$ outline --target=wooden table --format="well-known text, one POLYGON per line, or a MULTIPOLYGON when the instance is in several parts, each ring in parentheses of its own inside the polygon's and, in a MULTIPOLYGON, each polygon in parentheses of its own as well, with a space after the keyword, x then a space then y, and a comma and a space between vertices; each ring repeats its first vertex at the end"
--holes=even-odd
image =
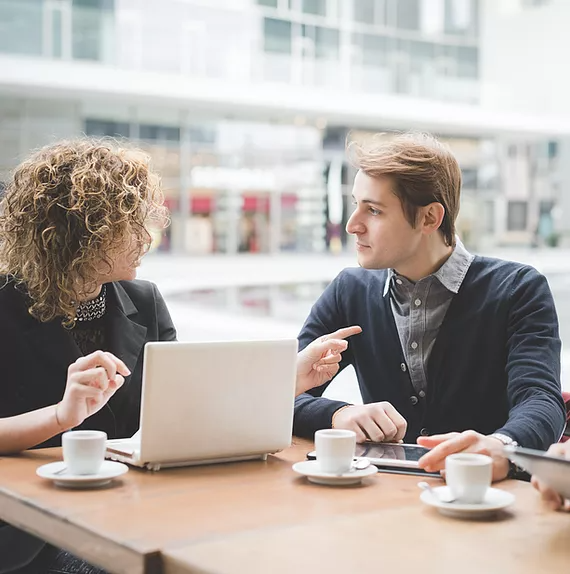
MULTIPOLYGON (((570 539, 570 518, 566 515, 543 512, 534 493, 528 484, 512 481, 500 486, 516 493, 517 503, 509 519, 490 524, 469 523, 440 517, 418 501, 417 477, 382 474, 367 478, 360 487, 334 488, 314 485, 292 472, 291 463, 304 459, 312 444, 298 439, 293 447, 263 462, 249 462, 150 472, 133 469, 112 487, 95 490, 76 491, 58 488, 34 474, 40 464, 60 459, 60 449, 27 452, 19 456, 0 459, 0 518, 66 549, 112 572, 140 573, 181 572, 255 572, 260 571, 283 572, 303 571, 315 566, 315 571, 340 572, 342 565, 372 563, 391 565, 405 556, 419 560, 438 544, 444 549, 439 564, 452 564, 459 553, 467 552, 466 535, 476 533, 479 545, 485 536, 485 548, 499 548, 496 533, 504 537, 504 553, 520 552, 522 562, 541 548, 546 557, 553 547, 558 553, 561 542, 570 539), (385 550, 403 546, 404 540, 418 543, 416 554, 409 549, 391 558, 385 550), (513 541, 520 538, 526 541, 515 547, 513 541)), ((559 555, 566 560, 566 572, 570 564, 570 553, 559 555)))
MULTIPOLYGON (((249 573, 294 574, 298 573, 327 574, 350 574, 357 572, 444 574, 521 574, 530 573, 567 574, 570 569, 570 516, 538 510, 529 489, 516 488, 517 498, 513 511, 491 521, 468 521, 446 518, 415 501, 413 505, 334 517, 311 524, 265 528, 167 551, 164 557, 165 574, 224 574, 249 573)), ((371 487, 372 496, 381 490, 371 487)))

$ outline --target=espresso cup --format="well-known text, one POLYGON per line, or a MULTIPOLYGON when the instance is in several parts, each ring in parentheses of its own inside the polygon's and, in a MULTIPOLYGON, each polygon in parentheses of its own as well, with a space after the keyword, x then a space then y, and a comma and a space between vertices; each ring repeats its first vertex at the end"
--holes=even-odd
POLYGON ((446 475, 445 473, 446 482, 453 496, 457 502, 472 504, 482 503, 486 493, 491 484, 492 478, 492 468, 493 462, 491 458, 485 455, 472 453, 458 453, 447 456, 445 466, 446 475))
POLYGON ((107 434, 102 431, 90 430, 66 431, 62 436, 62 446, 64 462, 70 474, 75 475, 84 475, 97 474, 103 464, 106 448, 107 434))
POLYGON ((356 435, 353 431, 341 429, 326 429, 315 432, 315 439, 316 459, 322 472, 326 473, 341 474, 349 471, 351 467, 355 454, 356 440, 356 435))

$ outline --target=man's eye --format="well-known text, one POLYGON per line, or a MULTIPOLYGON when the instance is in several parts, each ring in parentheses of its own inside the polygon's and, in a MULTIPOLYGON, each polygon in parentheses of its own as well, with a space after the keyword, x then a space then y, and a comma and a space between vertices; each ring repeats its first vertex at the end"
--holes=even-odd
POLYGON ((369 212, 373 215, 379 215, 381 212, 378 210, 373 208, 369 208, 369 212))

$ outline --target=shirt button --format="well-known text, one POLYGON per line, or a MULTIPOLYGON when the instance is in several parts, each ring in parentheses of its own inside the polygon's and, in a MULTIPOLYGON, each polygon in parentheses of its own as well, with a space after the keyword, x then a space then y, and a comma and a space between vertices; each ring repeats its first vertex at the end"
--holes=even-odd
POLYGON ((425 398, 426 394, 424 390, 421 390, 418 394, 420 398, 425 398))
POLYGON ((420 431, 420 435, 423 436, 429 436, 429 432, 427 428, 422 428, 420 431))
POLYGON ((416 405, 418 402, 418 398, 416 396, 412 396, 411 395, 410 400, 412 404, 412 405, 416 405))
POLYGON ((406 372, 407 368, 406 364, 405 363, 401 363, 400 367, 403 372, 406 372))
POLYGON ((415 306, 419 306, 421 305, 421 301, 420 299, 416 299, 414 302, 415 306))
POLYGON ((418 343, 415 341, 414 340, 411 344, 412 349, 416 349, 418 347, 418 343))
POLYGON ((402 285, 402 281, 400 279, 396 279, 396 283, 399 285, 402 285))

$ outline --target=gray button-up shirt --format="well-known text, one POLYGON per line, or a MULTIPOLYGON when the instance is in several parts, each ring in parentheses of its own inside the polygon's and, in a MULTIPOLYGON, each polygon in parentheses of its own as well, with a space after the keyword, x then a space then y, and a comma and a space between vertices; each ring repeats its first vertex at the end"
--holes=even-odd
MULTIPOLYGON (((407 364, 402 364, 402 370, 408 370, 414 389, 421 399, 427 394, 427 363, 439 330, 453 297, 458 291, 474 257, 465 248, 458 238, 456 247, 446 262, 434 273, 420 280, 415 283, 397 274, 394 270, 390 270, 384 289, 384 296, 389 290, 392 310, 401 344, 407 364)), ((411 397, 417 402, 417 397, 411 397)))

